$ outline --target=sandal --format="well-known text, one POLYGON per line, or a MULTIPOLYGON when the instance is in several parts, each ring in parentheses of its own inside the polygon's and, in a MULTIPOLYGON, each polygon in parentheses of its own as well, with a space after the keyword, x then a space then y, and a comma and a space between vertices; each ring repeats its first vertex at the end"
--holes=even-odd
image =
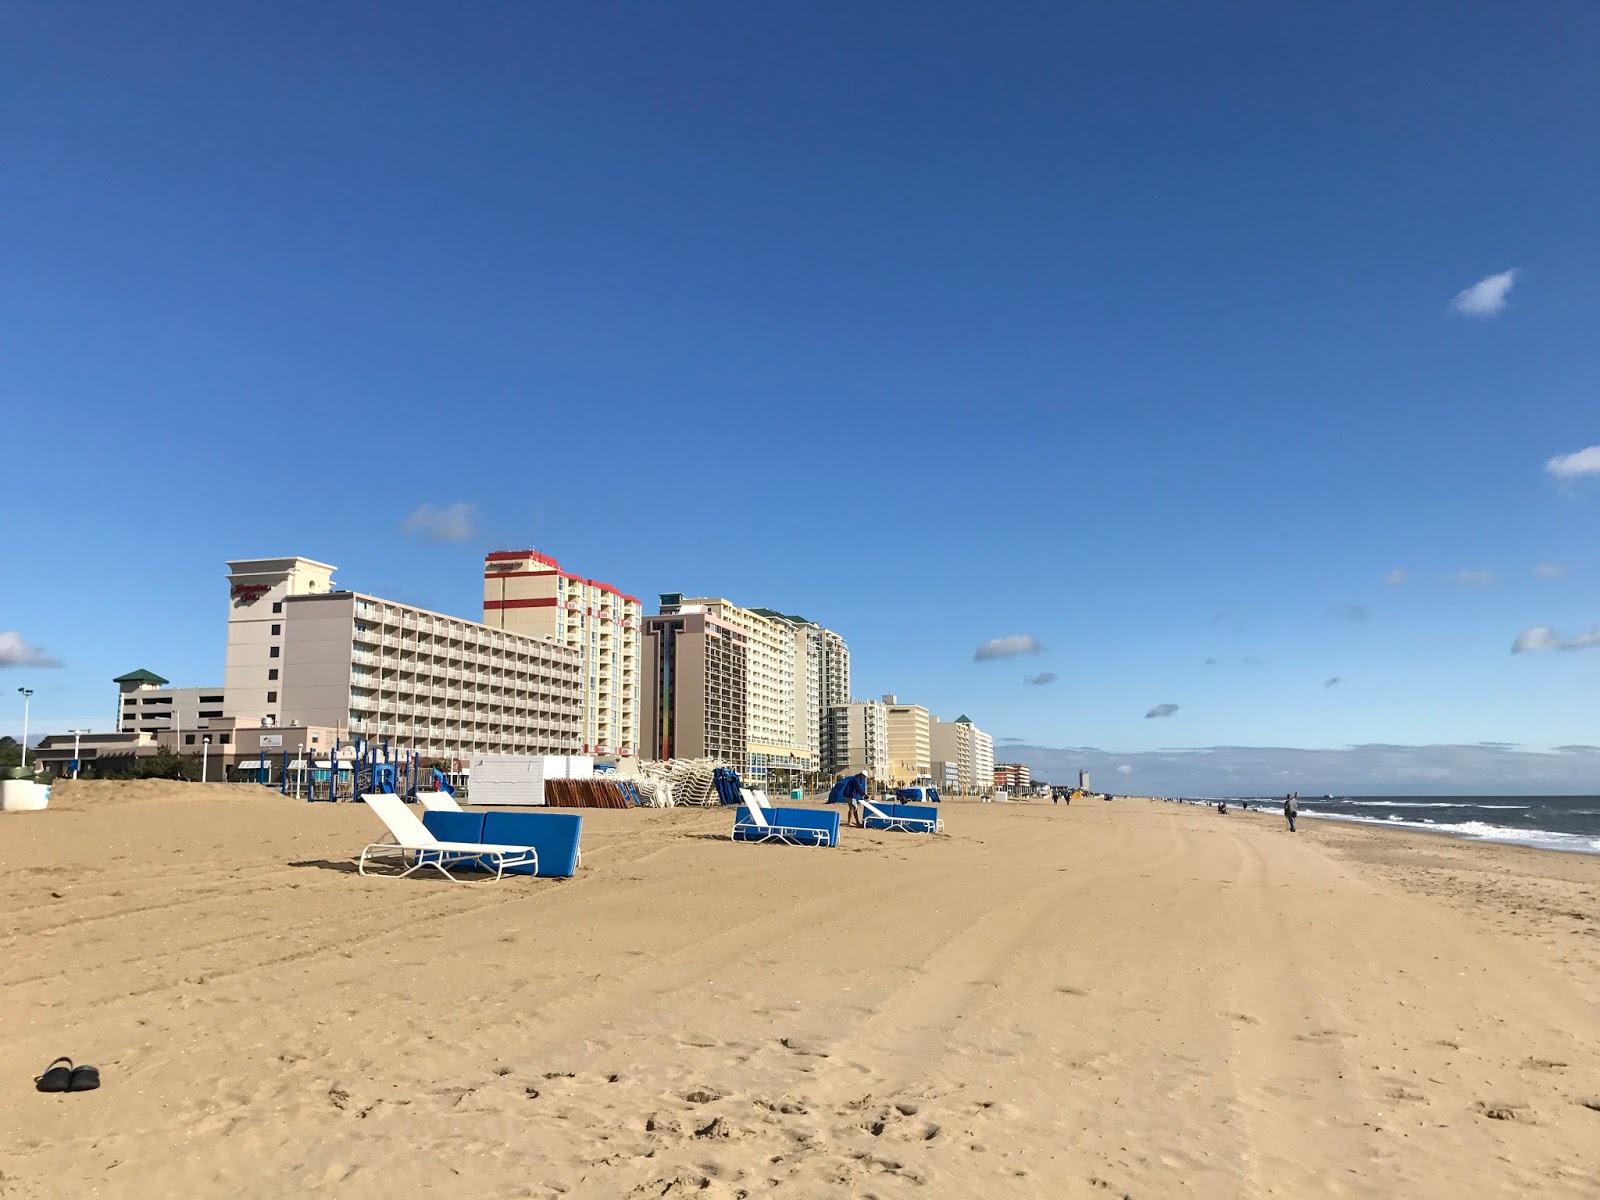
POLYGON ((100 1075, 97 1067, 90 1065, 76 1067, 71 1073, 67 1090, 71 1092, 81 1092, 98 1089, 100 1085, 100 1075))
POLYGON ((68 1091, 73 1073, 73 1064, 71 1058, 61 1057, 54 1060, 40 1076, 35 1078, 36 1090, 40 1092, 59 1093, 68 1091), (65 1063, 65 1066, 56 1065, 65 1063))

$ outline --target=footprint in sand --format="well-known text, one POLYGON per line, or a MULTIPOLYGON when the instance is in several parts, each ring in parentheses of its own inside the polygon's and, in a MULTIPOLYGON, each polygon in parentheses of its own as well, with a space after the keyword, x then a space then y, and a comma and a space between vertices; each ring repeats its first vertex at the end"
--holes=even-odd
POLYGON ((820 1043, 804 1038, 785 1037, 780 1040, 782 1046, 798 1055, 819 1057, 824 1058, 829 1057, 829 1053, 820 1043))
POLYGON ((1474 1109, 1482 1116, 1491 1120, 1533 1123, 1532 1111, 1527 1106, 1520 1103, 1499 1101, 1491 1102, 1479 1101, 1474 1103, 1474 1109))
POLYGON ((1560 1071, 1565 1069, 1570 1065, 1562 1061, 1533 1057, 1524 1060, 1523 1065, 1527 1068, 1544 1071, 1560 1071))

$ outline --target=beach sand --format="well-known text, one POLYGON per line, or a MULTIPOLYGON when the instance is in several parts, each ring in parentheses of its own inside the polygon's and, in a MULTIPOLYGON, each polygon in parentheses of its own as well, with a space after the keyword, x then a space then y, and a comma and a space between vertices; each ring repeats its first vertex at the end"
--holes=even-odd
POLYGON ((848 831, 839 850, 730 844, 728 810, 588 812, 578 878, 467 884, 357 877, 353 857, 383 829, 362 805, 304 805, 256 788, 153 783, 58 785, 50 811, 0 816, 0 1197, 374 1196, 1357 1197, 1600 1196, 1600 860, 1305 820, 1292 836, 1278 816, 1132 801, 946 806, 950 837, 848 831), (30 1080, 58 1053, 100 1066, 104 1087, 79 1096, 36 1095, 30 1080))

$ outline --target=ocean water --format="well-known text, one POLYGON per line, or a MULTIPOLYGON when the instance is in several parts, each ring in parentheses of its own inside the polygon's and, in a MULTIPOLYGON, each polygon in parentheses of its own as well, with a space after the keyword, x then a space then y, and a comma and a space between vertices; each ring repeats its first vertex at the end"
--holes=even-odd
MULTIPOLYGON (((1377 796, 1318 798, 1301 795, 1300 812, 1303 817, 1412 828, 1470 839, 1526 845, 1537 848, 1600 854, 1600 796, 1541 796, 1507 797, 1477 796, 1389 797, 1377 796)), ((1252 810, 1259 806, 1281 816, 1283 797, 1249 799, 1252 810)), ((1229 798, 1230 806, 1243 798, 1229 798)))

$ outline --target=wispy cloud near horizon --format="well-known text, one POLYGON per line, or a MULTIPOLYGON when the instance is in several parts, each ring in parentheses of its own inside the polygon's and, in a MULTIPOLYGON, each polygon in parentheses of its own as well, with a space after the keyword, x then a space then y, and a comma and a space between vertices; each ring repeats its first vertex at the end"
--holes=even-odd
POLYGON ((1173 703, 1165 703, 1154 706, 1145 713, 1145 719, 1168 718, 1179 711, 1180 705, 1173 703))
POLYGON ((1519 269, 1513 268, 1508 270, 1487 276, 1460 292, 1452 299, 1450 307, 1458 314, 1473 317, 1490 317, 1498 315, 1506 306, 1508 296, 1519 274, 1519 269))
POLYGON ((1043 672, 1038 674, 1026 677, 1024 681, 1026 685, 1033 686, 1044 686, 1054 683, 1058 677, 1056 673, 1052 672, 1043 672))
POLYGON ((61 660, 30 644, 16 631, 0 631, 0 668, 13 668, 56 669, 63 665, 61 660))
POLYGON ((1537 626, 1524 631, 1516 637, 1511 648, 1511 654, 1534 653, 1555 650, 1580 650, 1600 646, 1600 626, 1596 626, 1585 633, 1565 639, 1548 626, 1537 626))
POLYGON ((1324 681, 1324 689, 1330 689, 1340 685, 1344 682, 1343 677, 1331 677, 1324 681))
POLYGON ((1492 570, 1462 570, 1455 573, 1447 582, 1466 587, 1485 587, 1494 582, 1494 574, 1492 570))
POLYGON ((1409 574, 1405 569, 1397 568, 1388 573, 1384 580, 1385 585, 1393 587, 1402 585, 1408 580, 1409 574))
POLYGON ((1031 635, 1012 635, 992 639, 982 644, 974 653, 974 661, 989 661, 1027 654, 1039 654, 1043 648, 1040 642, 1031 635))
POLYGON ((470 540, 475 534, 473 505, 463 502, 458 502, 442 507, 426 503, 419 506, 404 519, 401 526, 402 532, 432 543, 458 543, 470 540))
POLYGON ((1559 563, 1547 563, 1534 566, 1534 574, 1539 577, 1550 578, 1564 577, 1569 571, 1568 565, 1559 563))

